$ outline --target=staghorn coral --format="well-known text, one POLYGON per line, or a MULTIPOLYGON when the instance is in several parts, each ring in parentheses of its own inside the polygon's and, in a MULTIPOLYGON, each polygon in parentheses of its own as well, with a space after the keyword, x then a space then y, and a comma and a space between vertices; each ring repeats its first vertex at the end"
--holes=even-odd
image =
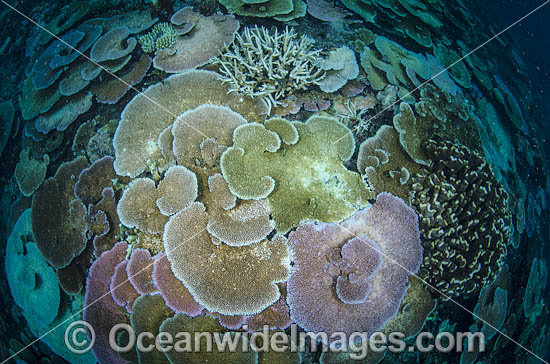
POLYGON ((181 280, 198 302, 210 311, 228 315, 251 314, 258 313, 279 299, 280 293, 276 283, 284 281, 289 277, 290 261, 288 246, 284 237, 276 236, 271 240, 265 240, 250 245, 234 247, 212 240, 206 229, 208 218, 204 205, 198 201, 171 217, 165 228, 163 237, 165 252, 176 277, 181 280))
POLYGON ((24 196, 27 197, 31 196, 40 186, 44 180, 49 162, 49 157, 47 154, 43 155, 41 159, 35 159, 30 157, 30 149, 23 149, 19 156, 19 161, 16 166, 14 176, 19 189, 24 196))
POLYGON ((138 42, 141 46, 144 52, 148 53, 152 53, 158 50, 168 48, 172 48, 176 43, 176 39, 178 35, 174 27, 173 27, 168 23, 157 23, 150 32, 142 36, 138 37, 138 42))
POLYGON ((85 157, 79 157, 74 160, 62 164, 53 177, 47 178, 33 196, 31 217, 32 221, 33 234, 38 248, 46 260, 55 268, 62 268, 67 266, 72 260, 83 252, 87 244, 85 216, 87 211, 85 206, 79 199, 75 199, 73 190, 75 181, 81 170, 89 166, 85 157))
MULTIPOLYGON (((146 170, 148 161, 159 161, 161 166, 168 164, 164 159, 160 147, 157 142, 161 133, 175 121, 176 116, 205 103, 217 105, 224 105, 239 113, 246 119, 252 121, 262 121, 267 110, 265 106, 238 93, 227 95, 228 88, 224 86, 216 73, 202 70, 192 70, 167 78, 163 82, 151 86, 142 93, 135 96, 127 105, 121 115, 121 119, 114 136, 113 143, 115 151, 115 171, 122 176, 135 177, 146 170), (182 98, 183 93, 186 97, 182 98)), ((187 128, 187 133, 198 133, 195 129, 187 128)), ((207 135, 202 131, 201 139, 207 135)))
POLYGON ((420 225, 425 255, 419 276, 450 297, 467 297, 475 294, 486 284, 494 280, 501 268, 502 262, 506 254, 506 245, 510 238, 511 215, 507 207, 507 193, 494 176, 489 166, 480 155, 464 146, 437 138, 429 140, 423 145, 433 164, 411 177, 413 182, 412 205, 420 217, 420 225))
POLYGON ((346 169, 342 162, 349 160, 355 149, 353 137, 349 129, 333 118, 313 115, 305 123, 295 122, 291 123, 283 119, 268 120, 265 124, 249 123, 236 128, 233 136, 234 144, 223 153, 220 162, 222 172, 231 192, 240 199, 268 199, 276 229, 280 233, 285 233, 304 219, 316 219, 322 221, 338 221, 351 215, 358 208, 365 206, 372 195, 358 175, 346 169), (279 124, 286 124, 297 131, 299 138, 297 142, 290 140, 269 129, 281 130, 274 127, 275 121, 279 124), (296 142, 292 144, 284 143, 285 138, 288 142, 296 142))
POLYGON ((241 34, 237 34, 234 42, 223 49, 220 55, 212 59, 211 63, 218 66, 224 83, 229 84, 229 92, 238 92, 256 98, 261 98, 271 107, 281 105, 282 100, 298 90, 305 90, 310 86, 322 80, 324 73, 317 65, 319 58, 320 50, 312 50, 314 41, 304 35, 300 36, 291 27, 280 33, 276 28, 273 33, 262 27, 255 26, 254 28, 246 27, 241 34))
POLYGON ((332 333, 337 332, 373 332, 380 329, 386 321, 397 313, 407 288, 408 276, 417 272, 422 260, 422 250, 416 213, 400 199, 388 193, 381 193, 374 204, 338 224, 334 223, 315 223, 310 221, 302 222, 297 229, 288 236, 294 262, 293 271, 287 283, 288 293, 287 301, 290 308, 291 319, 307 331, 332 333), (351 304, 334 293, 339 281, 346 277, 351 284, 360 287, 370 286, 371 291, 351 304), (359 263, 355 268, 350 267, 348 263, 359 263), (377 247, 376 254, 372 249, 377 247))
POLYGON ((207 17, 193 11, 192 7, 184 7, 172 16, 172 22, 176 21, 179 24, 194 24, 187 34, 177 36, 174 46, 168 49, 164 49, 157 51, 152 65, 157 69, 170 73, 178 73, 207 64, 211 58, 217 55, 224 46, 232 43, 239 27, 239 23, 233 15, 227 15, 217 14, 207 17))

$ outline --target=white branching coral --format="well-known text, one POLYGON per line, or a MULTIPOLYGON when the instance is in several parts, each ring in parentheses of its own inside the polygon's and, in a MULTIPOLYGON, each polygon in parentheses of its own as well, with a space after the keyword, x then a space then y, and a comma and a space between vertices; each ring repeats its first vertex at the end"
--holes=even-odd
POLYGON ((337 116, 342 123, 353 129, 353 131, 357 133, 368 132, 372 125, 371 118, 368 118, 368 111, 369 109, 358 106, 351 100, 347 100, 345 104, 346 110, 342 113, 338 113, 337 116))
POLYGON ((253 28, 247 27, 241 34, 237 34, 235 42, 224 48, 219 56, 213 59, 212 63, 218 66, 224 83, 229 83, 229 92, 238 92, 263 99, 270 107, 284 104, 281 100, 290 95, 297 90, 304 90, 312 84, 316 84, 325 77, 325 72, 318 67, 321 50, 312 50, 313 40, 304 35, 299 36, 291 27, 280 33, 276 28, 272 33, 262 26, 253 28))

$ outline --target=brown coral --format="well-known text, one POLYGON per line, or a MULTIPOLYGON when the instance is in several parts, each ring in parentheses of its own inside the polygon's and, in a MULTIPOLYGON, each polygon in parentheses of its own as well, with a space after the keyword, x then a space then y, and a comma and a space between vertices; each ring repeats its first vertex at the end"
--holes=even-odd
POLYGON ((413 192, 412 205, 420 216, 420 226, 425 255, 419 276, 449 296, 462 298, 476 294, 484 285, 492 281, 500 271, 502 262, 506 254, 506 246, 510 237, 511 216, 507 206, 507 193, 494 176, 489 165, 485 161, 480 154, 464 146, 438 139, 431 139, 424 144, 427 153, 433 161, 432 165, 413 176, 413 192))

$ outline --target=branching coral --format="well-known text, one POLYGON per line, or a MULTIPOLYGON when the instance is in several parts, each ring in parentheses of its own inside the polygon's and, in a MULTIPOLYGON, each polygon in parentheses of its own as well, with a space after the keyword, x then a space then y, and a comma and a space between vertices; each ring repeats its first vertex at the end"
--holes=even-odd
POLYGON ((173 47, 176 43, 176 39, 178 35, 174 27, 173 27, 168 23, 157 23, 149 33, 143 35, 138 38, 138 42, 141 46, 144 52, 149 53, 155 52, 157 50, 162 49, 169 48, 173 47))
POLYGON ((316 65, 320 58, 320 50, 312 50, 313 40, 304 35, 300 36, 291 28, 287 28, 282 32, 276 30, 272 33, 265 28, 257 26, 253 28, 246 27, 241 34, 237 34, 234 43, 226 47, 219 56, 213 59, 212 63, 219 66, 223 82, 229 84, 229 92, 240 92, 249 96, 263 99, 271 106, 282 105, 281 100, 298 90, 305 90, 311 85, 316 84, 324 78, 324 72, 316 65))
POLYGON ((490 167, 479 154, 464 146, 447 141, 431 139, 424 144, 427 153, 433 162, 431 166, 413 176, 413 192, 412 205, 420 215, 420 225, 425 253, 424 262, 418 275, 451 297, 465 297, 475 294, 486 284, 494 280, 501 268, 502 262, 506 254, 506 245, 510 238, 511 216, 507 206, 507 193, 494 176, 490 167))

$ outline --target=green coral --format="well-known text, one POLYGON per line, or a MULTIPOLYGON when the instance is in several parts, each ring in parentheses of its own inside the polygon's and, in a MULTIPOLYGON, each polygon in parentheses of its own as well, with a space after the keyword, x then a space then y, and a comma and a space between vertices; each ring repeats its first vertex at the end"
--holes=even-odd
POLYGON ((282 21, 288 21, 305 15, 306 9, 306 4, 301 0, 219 0, 220 4, 226 7, 231 13, 242 16, 263 17, 273 17, 277 20, 282 21))
POLYGON ((222 156, 220 163, 223 175, 227 182, 232 193, 242 199, 257 199, 268 198, 276 228, 279 233, 284 233, 305 219, 336 222, 350 216, 357 209, 365 206, 373 195, 359 175, 347 169, 342 162, 349 160, 355 149, 354 140, 350 130, 334 118, 319 116, 313 116, 305 122, 290 122, 280 118, 269 119, 265 124, 251 123, 240 126, 235 129, 233 136, 234 145, 226 150, 222 156))
POLYGON ((148 53, 152 53, 156 51, 161 49, 172 48, 176 43, 177 37, 178 35, 175 29, 169 23, 163 22, 165 23, 159 23, 148 33, 138 38, 138 41, 142 48, 144 52, 148 53))

